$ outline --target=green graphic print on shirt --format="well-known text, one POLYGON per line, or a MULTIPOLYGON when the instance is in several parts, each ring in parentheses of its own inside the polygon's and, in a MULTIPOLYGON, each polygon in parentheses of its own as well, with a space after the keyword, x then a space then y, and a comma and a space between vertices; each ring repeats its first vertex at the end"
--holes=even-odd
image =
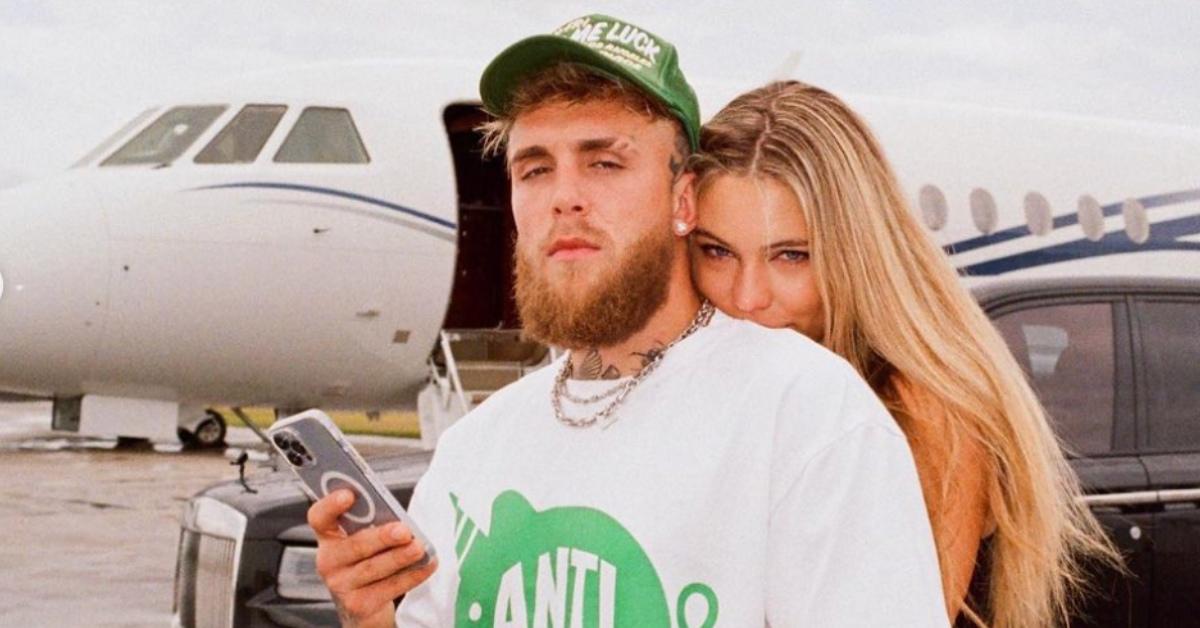
MULTIPOLYGON (((456 627, 493 626, 497 628, 672 628, 666 595, 653 564, 633 536, 613 518, 599 510, 583 507, 557 507, 538 513, 520 493, 506 490, 493 500, 490 532, 486 536, 462 510, 455 495, 450 495, 456 514, 455 529, 460 581, 456 604, 456 627)), ((678 628, 712 628, 716 623, 718 608, 716 595, 708 585, 692 582, 679 593, 676 609, 678 628), (685 617, 685 604, 693 595, 703 597, 704 619, 699 625, 689 626, 685 617)))

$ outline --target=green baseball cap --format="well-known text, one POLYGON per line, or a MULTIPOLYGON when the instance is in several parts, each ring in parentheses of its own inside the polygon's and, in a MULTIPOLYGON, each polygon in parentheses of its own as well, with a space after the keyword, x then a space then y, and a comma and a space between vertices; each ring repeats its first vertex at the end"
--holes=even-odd
POLYGON ((670 112, 680 120, 694 150, 698 149, 700 121, 698 100, 678 65, 678 55, 673 45, 655 35, 625 21, 599 14, 593 14, 570 21, 548 35, 538 35, 521 40, 501 52, 484 70, 480 83, 480 92, 485 109, 494 114, 504 115, 509 107, 513 90, 529 74, 558 62, 570 62, 584 65, 611 76, 628 81, 665 105, 670 112))

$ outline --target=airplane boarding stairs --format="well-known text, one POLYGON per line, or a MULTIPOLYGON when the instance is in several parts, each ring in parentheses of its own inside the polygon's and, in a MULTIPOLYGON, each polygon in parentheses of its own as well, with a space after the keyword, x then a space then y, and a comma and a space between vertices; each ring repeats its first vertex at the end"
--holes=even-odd
POLYGON ((439 341, 428 362, 430 373, 429 381, 419 394, 417 404, 422 446, 432 450, 441 433, 455 421, 496 391, 526 374, 550 363, 558 355, 555 350, 539 343, 521 339, 520 330, 472 329, 448 329, 440 332, 439 341))

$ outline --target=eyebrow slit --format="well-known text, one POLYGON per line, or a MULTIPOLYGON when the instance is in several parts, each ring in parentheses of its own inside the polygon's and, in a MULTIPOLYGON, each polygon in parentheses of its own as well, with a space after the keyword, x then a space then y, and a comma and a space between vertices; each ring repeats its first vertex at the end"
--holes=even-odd
POLYGON ((576 146, 578 151, 584 153, 602 151, 611 151, 619 153, 631 153, 636 152, 634 143, 629 137, 605 137, 603 138, 586 139, 578 142, 576 146))

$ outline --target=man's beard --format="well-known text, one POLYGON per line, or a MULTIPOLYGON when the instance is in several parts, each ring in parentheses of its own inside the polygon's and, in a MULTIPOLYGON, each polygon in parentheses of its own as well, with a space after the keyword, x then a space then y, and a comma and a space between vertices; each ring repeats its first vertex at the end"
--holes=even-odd
POLYGON ((576 279, 574 269, 568 269, 556 288, 547 278, 545 257, 539 269, 518 247, 515 257, 516 300, 525 335, 544 343, 570 349, 612 346, 625 340, 641 329, 666 301, 675 253, 673 238, 668 229, 654 230, 632 245, 610 271, 593 281, 591 287, 572 289, 576 279))

